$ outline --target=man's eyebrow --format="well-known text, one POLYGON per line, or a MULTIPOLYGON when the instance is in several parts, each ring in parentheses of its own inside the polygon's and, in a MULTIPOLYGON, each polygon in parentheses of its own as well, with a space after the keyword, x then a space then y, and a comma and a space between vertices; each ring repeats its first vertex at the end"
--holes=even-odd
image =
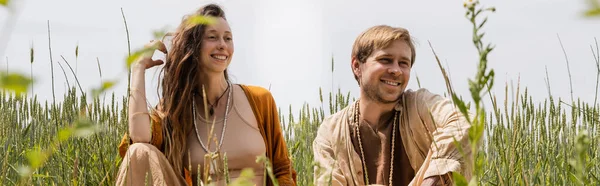
POLYGON ((375 57, 392 57, 392 55, 388 53, 384 52, 384 53, 378 55, 375 57))
MULTIPOLYGON (((377 55, 376 58, 389 57, 395 57, 391 54, 387 53, 384 52, 384 53, 377 55)), ((401 60, 411 61, 411 59, 410 58, 405 56, 401 56, 400 59, 401 60)))

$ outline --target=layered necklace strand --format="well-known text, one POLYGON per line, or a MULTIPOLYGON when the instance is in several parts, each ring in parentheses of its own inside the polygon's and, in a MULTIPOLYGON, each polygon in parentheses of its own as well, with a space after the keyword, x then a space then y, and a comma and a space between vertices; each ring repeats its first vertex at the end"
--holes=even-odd
MULTIPOLYGON (((353 117, 353 121, 355 125, 355 134, 357 134, 361 156, 361 161, 363 165, 366 184, 369 185, 370 183, 368 177, 368 173, 362 145, 362 140, 360 135, 359 124, 359 101, 361 100, 357 100, 355 105, 353 117)), ((392 185, 393 168, 395 143, 395 137, 398 113, 397 110, 394 114, 392 134, 391 153, 390 167, 389 180, 389 185, 392 185)))
MULTIPOLYGON (((223 143, 224 135, 226 129, 227 123, 227 117, 229 110, 231 100, 232 92, 234 91, 229 91, 224 118, 222 130, 222 132, 218 146, 215 152, 218 152, 221 148, 223 143)), ((197 139, 200 143, 203 149, 208 153, 214 153, 209 150, 204 144, 201 139, 198 131, 195 117, 196 115, 195 102, 193 97, 192 110, 193 108, 193 122, 196 133, 197 139)), ((226 90, 226 91, 230 89, 231 85, 228 81, 228 86, 226 90)))
MULTIPOLYGON (((213 116, 214 112, 214 105, 208 101, 208 98, 207 101, 210 106, 209 112, 210 116, 213 116)), ((230 86, 228 86, 224 92, 216 99, 215 103, 216 105, 219 101, 225 94, 229 88, 230 86)), ((228 84, 229 85, 229 81, 228 84)))

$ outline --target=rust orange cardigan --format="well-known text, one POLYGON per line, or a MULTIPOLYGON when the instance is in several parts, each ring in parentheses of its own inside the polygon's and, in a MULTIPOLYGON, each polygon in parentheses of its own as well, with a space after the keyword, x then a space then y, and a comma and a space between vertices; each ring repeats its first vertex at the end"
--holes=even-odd
MULTIPOLYGON (((269 159, 273 168, 273 174, 277 179, 280 186, 296 186, 296 172, 292 167, 285 141, 283 136, 276 105, 274 99, 268 90, 259 86, 245 85, 240 84, 246 95, 253 110, 258 123, 258 127, 265 143, 266 149, 266 155, 269 159)), ((152 129, 152 139, 150 143, 162 151, 163 136, 161 135, 162 129, 161 123, 153 120, 152 129)), ((132 142, 126 134, 123 137, 119 146, 119 152, 121 157, 123 158, 129 146, 132 142)), ((188 185, 192 185, 192 181, 191 176, 188 170, 184 168, 185 178, 188 185)), ((267 175, 267 186, 272 185, 271 180, 267 175)))

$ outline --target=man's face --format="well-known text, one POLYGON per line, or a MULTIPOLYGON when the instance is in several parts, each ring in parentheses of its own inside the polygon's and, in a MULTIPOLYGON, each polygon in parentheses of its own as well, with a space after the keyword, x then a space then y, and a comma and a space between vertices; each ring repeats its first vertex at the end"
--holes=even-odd
POLYGON ((359 63, 356 58, 352 58, 352 65, 354 73, 357 75, 360 82, 361 94, 364 94, 366 98, 379 103, 387 104, 397 102, 407 86, 410 77, 411 63, 411 50, 409 46, 405 41, 399 40, 395 40, 386 48, 374 50, 364 63, 359 63))

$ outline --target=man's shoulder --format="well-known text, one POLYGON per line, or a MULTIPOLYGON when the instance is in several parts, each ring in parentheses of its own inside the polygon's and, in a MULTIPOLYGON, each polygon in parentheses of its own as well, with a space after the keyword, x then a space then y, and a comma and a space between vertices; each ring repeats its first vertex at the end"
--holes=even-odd
POLYGON ((333 114, 324 117, 321 123, 318 128, 316 137, 315 138, 313 144, 316 147, 324 145, 330 148, 338 147, 336 146, 329 146, 338 143, 342 141, 347 134, 348 126, 347 128, 348 122, 346 121, 348 117, 347 113, 351 106, 348 106, 333 114))
POLYGON ((439 94, 433 93, 429 90, 425 88, 420 88, 415 90, 409 89, 407 89, 404 94, 407 99, 407 100, 418 101, 429 101, 433 100, 444 99, 444 97, 443 96, 439 94))
POLYGON ((405 90, 405 94, 408 94, 409 96, 413 96, 430 95, 437 95, 439 94, 432 93, 429 89, 425 88, 419 88, 415 90, 411 89, 409 89, 405 90))
POLYGON ((323 120, 322 125, 324 124, 335 125, 341 123, 340 121, 343 119, 347 112, 350 108, 350 106, 346 106, 346 107, 328 116, 325 116, 323 120))
POLYGON ((347 113, 350 108, 350 106, 346 106, 346 107, 328 116, 325 116, 321 123, 319 127, 320 130, 324 130, 331 131, 335 129, 340 128, 340 124, 341 125, 348 122, 343 122, 344 119, 347 119, 347 113))

